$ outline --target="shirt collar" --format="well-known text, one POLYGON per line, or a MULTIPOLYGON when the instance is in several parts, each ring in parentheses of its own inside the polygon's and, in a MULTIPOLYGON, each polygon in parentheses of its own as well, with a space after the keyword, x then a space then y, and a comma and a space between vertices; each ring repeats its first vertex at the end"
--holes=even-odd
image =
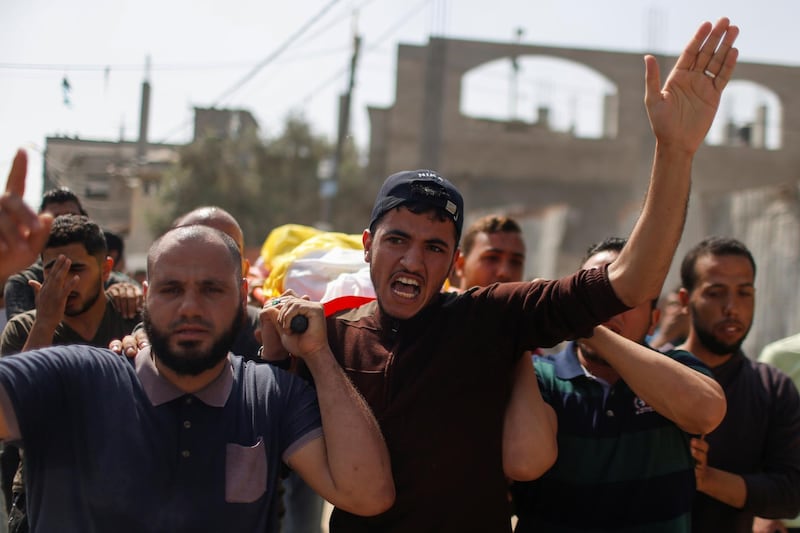
POLYGON ((586 376, 587 374, 580 362, 577 356, 576 349, 576 343, 573 341, 568 343, 566 348, 561 352, 552 357, 557 376, 562 379, 570 380, 580 376, 586 376))
POLYGON ((746 360, 746 356, 741 350, 737 350, 726 362, 710 369, 712 372, 716 380, 724 387, 732 381, 733 381, 745 362, 746 360))
MULTIPOLYGON (((138 353, 135 359, 135 365, 136 373, 148 398, 153 406, 158 406, 183 396, 188 395, 161 375, 150 352, 150 347, 146 347, 138 353)), ((227 355, 228 362, 218 376, 204 388, 192 394, 202 402, 213 407, 224 407, 233 385, 233 369, 230 354, 227 355)))

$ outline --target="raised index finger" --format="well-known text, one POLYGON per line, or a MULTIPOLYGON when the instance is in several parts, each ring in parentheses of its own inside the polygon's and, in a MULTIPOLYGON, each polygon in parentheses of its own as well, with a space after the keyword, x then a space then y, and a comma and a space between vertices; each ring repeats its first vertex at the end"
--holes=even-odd
POLYGON ((6 192, 9 192, 20 197, 24 196, 25 186, 25 181, 27 170, 27 156, 25 150, 19 149, 16 154, 6 183, 6 192))

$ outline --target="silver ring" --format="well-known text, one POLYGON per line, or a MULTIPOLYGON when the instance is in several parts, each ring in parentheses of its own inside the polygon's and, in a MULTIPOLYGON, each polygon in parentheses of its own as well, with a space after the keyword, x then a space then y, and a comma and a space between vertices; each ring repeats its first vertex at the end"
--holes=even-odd
POLYGON ((712 80, 716 78, 716 74, 707 69, 706 68, 703 72, 703 74, 712 79, 712 80))

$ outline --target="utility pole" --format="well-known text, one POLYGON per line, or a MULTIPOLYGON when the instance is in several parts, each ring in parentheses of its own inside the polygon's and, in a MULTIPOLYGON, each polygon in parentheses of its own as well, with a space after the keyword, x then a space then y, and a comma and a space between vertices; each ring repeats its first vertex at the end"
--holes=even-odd
POLYGON ((346 92, 340 96, 339 103, 338 130, 337 140, 329 177, 322 176, 319 192, 322 204, 321 221, 328 229, 332 227, 333 200, 338 191, 338 183, 340 178, 344 147, 349 131, 351 99, 355 81, 355 75, 360 48, 361 39, 354 26, 353 43, 353 51, 350 64, 349 80, 346 92))
POLYGON ((513 122, 519 120, 518 113, 518 80, 519 74, 518 47, 524 34, 524 29, 521 27, 517 27, 515 31, 514 51, 511 60, 511 71, 509 103, 509 120, 513 122))

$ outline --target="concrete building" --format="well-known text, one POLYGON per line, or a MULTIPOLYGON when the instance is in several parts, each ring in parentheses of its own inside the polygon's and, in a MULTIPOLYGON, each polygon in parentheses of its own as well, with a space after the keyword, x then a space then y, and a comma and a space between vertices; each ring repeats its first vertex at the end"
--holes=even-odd
MULTIPOLYGON (((179 144, 150 143, 148 132, 150 97, 150 85, 146 80, 142 85, 142 95, 139 136, 136 141, 91 140, 67 137, 48 137, 45 142, 43 191, 60 186, 67 186, 78 196, 90 216, 104 228, 121 235, 125 240, 128 271, 144 269, 147 251, 154 238, 148 222, 149 218, 157 214, 162 206, 154 200, 164 172, 179 161, 179 144)), ((194 140, 211 136, 234 138, 247 132, 258 131, 258 123, 249 111, 236 109, 196 108, 194 110, 194 140)))

